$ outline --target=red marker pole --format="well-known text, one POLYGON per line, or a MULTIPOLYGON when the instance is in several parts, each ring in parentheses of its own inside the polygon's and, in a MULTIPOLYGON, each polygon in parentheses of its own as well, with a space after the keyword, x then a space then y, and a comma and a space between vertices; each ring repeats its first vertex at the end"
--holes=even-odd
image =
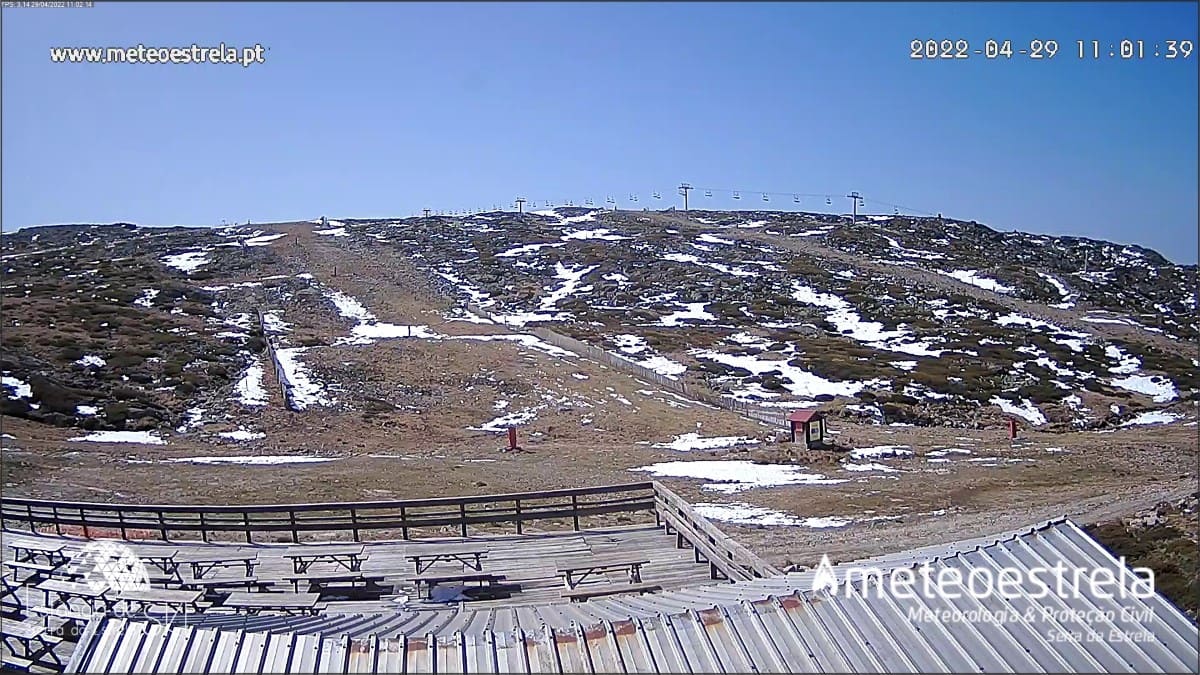
POLYGON ((1016 439, 1017 432, 1017 428, 1016 421, 1010 417, 1008 420, 1008 427, 1009 437, 1010 441, 1016 439))
POLYGON ((515 427, 509 427, 508 430, 509 450, 514 452, 517 448, 517 431, 515 427))

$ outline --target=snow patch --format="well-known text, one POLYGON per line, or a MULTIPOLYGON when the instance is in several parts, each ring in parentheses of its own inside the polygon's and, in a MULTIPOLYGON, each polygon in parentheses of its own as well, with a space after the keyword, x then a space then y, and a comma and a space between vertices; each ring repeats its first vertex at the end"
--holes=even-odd
POLYGON ((85 436, 69 438, 68 441, 78 441, 112 443, 133 443, 159 445, 166 445, 166 441, 151 432, 145 431, 96 431, 85 436))
POLYGON ((207 250, 201 250, 166 256, 161 259, 164 264, 189 274, 200 267, 211 262, 206 256, 207 250))
POLYGON ((717 437, 701 438, 698 433, 686 433, 674 437, 670 443, 656 443, 651 447, 669 449, 677 451, 684 451, 703 450, 732 447, 739 445, 756 444, 760 441, 744 437, 717 437))
POLYGON ((852 522, 847 519, 832 517, 816 517, 800 518, 785 513, 751 505, 743 502, 732 503, 697 503, 692 506, 699 514, 708 519, 742 525, 761 526, 790 526, 814 528, 827 528, 842 527, 852 522))
POLYGON ((760 487, 772 487, 786 485, 823 485, 845 483, 846 479, 830 479, 821 474, 803 473, 800 467, 793 465, 761 464, 745 461, 708 460, 700 461, 664 462, 631 469, 631 471, 646 472, 659 477, 691 478, 708 481, 701 486, 704 490, 726 493, 732 493, 760 487))

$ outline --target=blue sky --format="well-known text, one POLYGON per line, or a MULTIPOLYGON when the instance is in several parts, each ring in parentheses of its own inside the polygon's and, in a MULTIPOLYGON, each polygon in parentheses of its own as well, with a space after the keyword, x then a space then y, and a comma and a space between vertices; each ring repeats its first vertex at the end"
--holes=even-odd
POLYGON ((831 195, 802 201, 804 210, 847 210, 850 189, 871 198, 868 211, 891 212, 888 202, 997 227, 1145 244, 1182 263, 1197 258, 1197 59, 1169 61, 1148 54, 1167 39, 1196 41, 1197 3, 531 4, 304 3, 222 4, 97 4, 92 9, 8 9, 3 12, 3 225, 6 230, 39 223, 117 221, 195 225, 333 216, 407 216, 425 207, 449 210, 509 204, 516 195, 559 203, 614 196, 626 207, 677 204, 677 184, 743 190, 742 201, 693 193, 693 207, 793 208, 791 196, 764 204, 758 191, 831 195), (50 47, 218 45, 269 47, 264 65, 53 65, 50 47), (1017 50, 1034 38, 1059 41, 1054 59, 912 61, 910 40, 928 38, 1010 39, 1017 50), (1107 57, 1107 46, 1124 38, 1145 40, 1147 58, 1127 62, 1107 57), (1077 39, 1102 41, 1103 59, 1078 59, 1077 39))

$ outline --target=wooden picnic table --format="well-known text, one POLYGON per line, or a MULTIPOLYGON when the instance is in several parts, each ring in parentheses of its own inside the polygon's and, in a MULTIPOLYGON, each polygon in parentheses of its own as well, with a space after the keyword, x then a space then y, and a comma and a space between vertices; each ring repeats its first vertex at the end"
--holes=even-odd
POLYGON ((490 586, 506 579, 506 575, 484 572, 449 574, 426 574, 413 577, 417 587, 418 598, 428 598, 432 596, 433 587, 441 584, 453 582, 465 585, 470 582, 474 582, 480 585, 490 586), (427 592, 422 593, 423 587, 427 592))
POLYGON ((320 595, 316 593, 264 593, 236 591, 229 594, 221 605, 235 609, 238 613, 257 614, 263 610, 278 611, 287 614, 316 614, 318 610, 317 605, 320 595))
POLYGON ((179 563, 186 563, 190 565, 193 577, 197 579, 203 578, 205 574, 217 568, 235 567, 244 565, 246 569, 246 576, 254 576, 254 566, 258 564, 257 552, 235 552, 231 553, 206 553, 184 554, 177 557, 179 563))
POLYGON ((113 598, 114 602, 125 602, 127 611, 131 606, 137 605, 136 612, 145 612, 150 606, 164 606, 180 612, 186 612, 189 608, 199 610, 198 603, 204 595, 202 591, 188 590, 154 589, 137 589, 118 592, 113 598))
POLYGON ((45 558, 47 563, 54 564, 67 563, 67 557, 64 551, 66 544, 62 542, 37 542, 25 540, 17 540, 8 542, 8 547, 14 550, 14 562, 36 562, 39 556, 45 558))
POLYGON ((143 563, 153 565, 164 573, 178 579, 180 575, 179 571, 180 561, 176 560, 179 553, 179 549, 170 549, 165 551, 161 550, 153 550, 148 552, 136 551, 139 558, 143 563))
POLYGON ((71 599, 81 599, 86 602, 90 611, 98 601, 106 610, 112 607, 113 599, 107 595, 108 589, 104 588, 96 589, 87 584, 57 579, 48 579, 37 584, 36 588, 45 592, 45 606, 55 606, 59 603, 50 603, 50 594, 55 593, 65 606, 70 607, 71 599))
POLYGON ((440 545, 433 544, 421 545, 417 552, 408 554, 406 558, 414 563, 416 574, 420 575, 426 571, 434 564, 438 562, 461 562, 465 569, 469 568, 482 573, 482 559, 487 556, 487 549, 480 544, 464 543, 440 545))
POLYGON ((332 562, 350 571, 356 572, 360 570, 362 562, 366 560, 368 556, 363 555, 366 546, 360 544, 352 545, 314 545, 290 547, 283 552, 283 557, 292 559, 295 574, 302 574, 313 564, 320 561, 332 562))
POLYGON ((324 574, 305 574, 286 576, 284 580, 292 583, 295 591, 300 593, 300 585, 305 582, 310 588, 314 586, 322 590, 328 585, 342 583, 349 583, 351 587, 355 587, 361 582, 366 589, 379 586, 386 576, 382 574, 364 574, 360 572, 335 572, 324 574))
POLYGON ((623 570, 628 572, 629 584, 641 584, 640 566, 650 563, 648 559, 643 557, 594 557, 589 559, 579 560, 559 561, 556 566, 556 573, 565 580, 567 588, 572 590, 591 575, 623 570))
POLYGON ((62 661, 52 650, 62 639, 49 633, 46 627, 37 622, 26 620, 7 619, 0 623, 0 640, 8 650, 3 656, 3 664, 26 670, 44 656, 49 656, 61 669, 62 661), (15 648, 14 642, 21 646, 15 648))

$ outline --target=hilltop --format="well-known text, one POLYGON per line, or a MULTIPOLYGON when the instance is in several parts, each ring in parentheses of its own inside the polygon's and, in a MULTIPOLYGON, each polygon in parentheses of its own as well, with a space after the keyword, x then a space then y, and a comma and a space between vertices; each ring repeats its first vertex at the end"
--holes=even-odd
POLYGON ((1078 513, 1171 496, 1194 475, 1196 376, 1195 266, 1179 266, 1146 249, 1088 240, 992 231, 983 225, 949 219, 770 212, 640 212, 563 208, 529 214, 497 212, 471 216, 299 222, 211 228, 144 228, 127 224, 58 226, 21 230, 0 239, 4 269, 3 372, 6 488, 34 496, 198 502, 370 499, 566 487, 668 475, 713 518, 743 523, 781 522, 819 528, 902 518, 931 523, 926 532, 1078 513), (839 453, 804 453, 778 443, 782 428, 763 421, 806 406, 828 411, 839 453), (753 420, 685 392, 710 392, 765 414, 753 420), (554 337, 573 338, 649 369, 627 369, 554 337), (523 453, 499 453, 508 426, 518 427, 523 453), (1008 415, 1022 420, 1022 442, 1009 444, 1002 430, 1008 415), (1010 504, 1014 484, 1023 494, 1020 509, 1010 504), (279 374, 291 384, 286 409, 279 374))

